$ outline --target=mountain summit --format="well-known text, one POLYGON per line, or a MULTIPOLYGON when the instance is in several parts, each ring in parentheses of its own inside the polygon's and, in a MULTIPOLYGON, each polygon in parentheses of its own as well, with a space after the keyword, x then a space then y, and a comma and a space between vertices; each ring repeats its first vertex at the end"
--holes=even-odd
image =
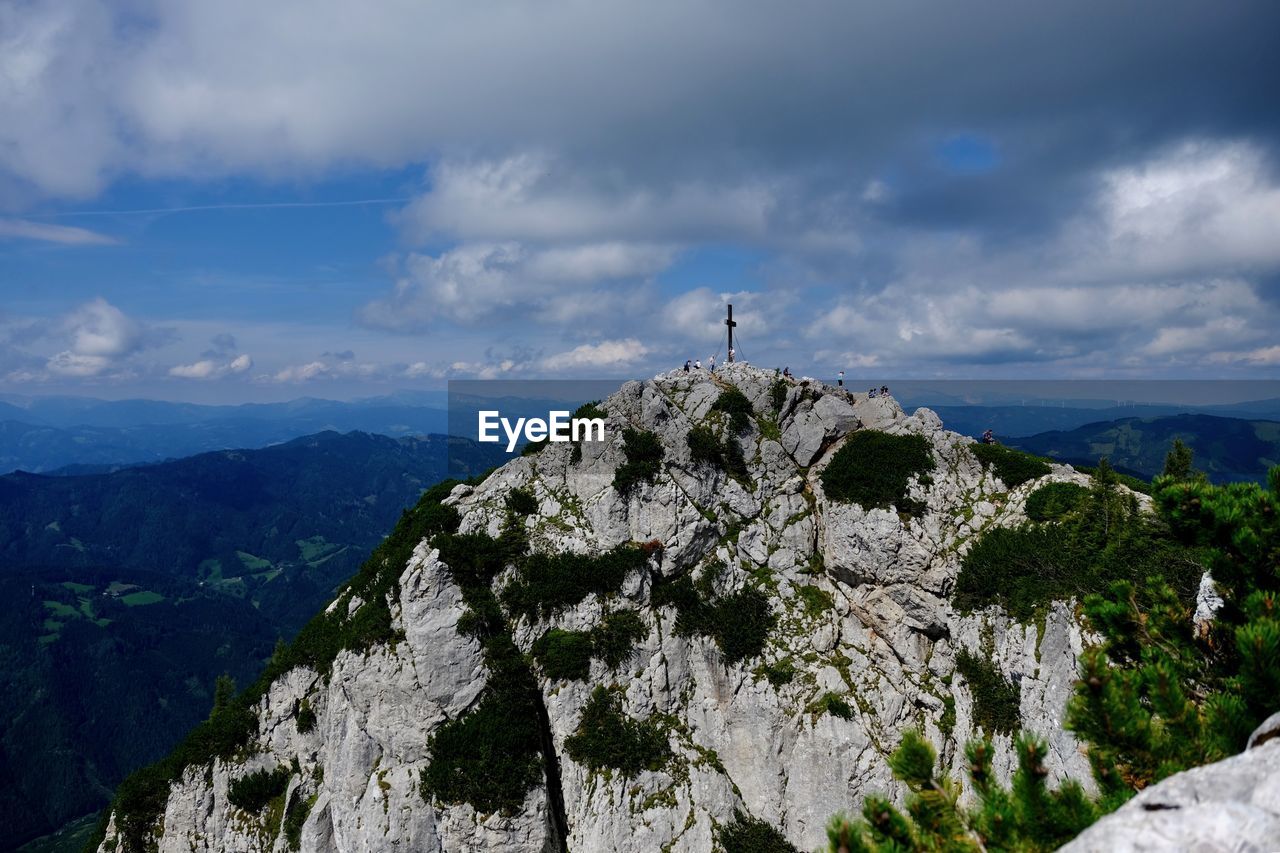
POLYGON ((365 567, 241 698, 225 704, 168 759, 122 786, 101 849, 222 850, 709 850, 732 828, 748 822, 805 850, 824 843, 827 818, 875 791, 903 797, 886 760, 905 730, 919 728, 939 747, 943 767, 964 768, 963 743, 980 728, 995 739, 999 775, 1011 773, 1010 732, 1023 727, 1049 736, 1049 777, 1089 778, 1089 764, 1062 723, 1084 640, 1070 602, 1056 602, 1023 625, 993 607, 963 613, 950 603, 964 555, 986 532, 1023 523, 1027 495, 1047 482, 1089 483, 1068 466, 1012 467, 975 454, 972 440, 947 431, 932 410, 905 413, 896 402, 733 363, 716 373, 675 371, 626 385, 595 407, 607 415, 606 441, 545 445, 476 482, 430 491, 365 567))

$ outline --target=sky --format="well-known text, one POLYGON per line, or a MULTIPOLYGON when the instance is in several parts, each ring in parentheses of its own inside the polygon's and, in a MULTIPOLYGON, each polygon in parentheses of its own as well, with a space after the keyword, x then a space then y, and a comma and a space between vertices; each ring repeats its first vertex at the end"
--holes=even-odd
POLYGON ((12 0, 0 5, 0 394, 130 396, 214 402, 360 396, 439 387, 448 379, 639 377, 724 351, 724 303, 733 302, 742 358, 828 379, 844 369, 851 383, 905 378, 1280 378, 1280 6, 1270 0, 1063 3, 702 0, 381 1, 12 0))

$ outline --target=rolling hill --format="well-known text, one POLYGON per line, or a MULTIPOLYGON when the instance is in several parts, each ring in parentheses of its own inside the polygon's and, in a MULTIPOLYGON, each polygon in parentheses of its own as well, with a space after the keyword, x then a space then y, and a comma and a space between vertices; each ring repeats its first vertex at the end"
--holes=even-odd
POLYGON ((1030 437, 1013 439, 1006 443, 1035 454, 1074 464, 1093 465, 1102 456, 1108 457, 1113 466, 1138 472, 1149 478, 1161 472, 1165 456, 1174 440, 1179 438, 1193 449, 1196 467, 1215 482, 1263 481, 1270 467, 1280 463, 1280 421, 1249 420, 1200 414, 1180 414, 1163 417, 1129 418, 1085 424, 1070 430, 1047 431, 1030 437))

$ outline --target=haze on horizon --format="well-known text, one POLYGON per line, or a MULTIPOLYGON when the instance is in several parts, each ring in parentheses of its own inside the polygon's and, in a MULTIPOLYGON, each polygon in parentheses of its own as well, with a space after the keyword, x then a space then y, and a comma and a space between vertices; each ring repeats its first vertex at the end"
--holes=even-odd
POLYGON ((725 301, 733 302, 745 359, 822 377, 921 378, 1280 378, 1280 111, 1276 107, 1280 5, 1257 0, 1215 6, 1198 2, 1030 4, 676 2, 300 3, 23 0, 0 9, 0 395, 78 394, 223 402, 373 396, 401 389, 441 389, 448 378, 639 377, 717 352, 725 301))

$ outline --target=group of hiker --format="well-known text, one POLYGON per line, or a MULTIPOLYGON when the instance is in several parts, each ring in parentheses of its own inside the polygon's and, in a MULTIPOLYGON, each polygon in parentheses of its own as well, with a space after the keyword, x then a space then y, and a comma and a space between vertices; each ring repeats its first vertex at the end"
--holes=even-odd
MULTIPOLYGON (((683 368, 684 372, 688 373, 692 370, 701 370, 703 366, 701 359, 690 360, 686 359, 683 368)), ((708 361, 708 368, 710 372, 714 373, 716 369, 716 355, 711 355, 708 361)), ((727 362, 733 362, 735 359, 735 351, 731 348, 728 352, 727 362)))
MULTIPOLYGON (((873 387, 868 390, 868 398, 885 397, 891 396, 889 387, 882 384, 879 388, 873 387)), ((703 369, 702 359, 686 359, 683 365, 683 372, 688 373, 694 370, 699 370, 703 369)), ((788 365, 781 368, 775 368, 775 373, 785 379, 790 380, 794 377, 788 365)), ((707 369, 714 374, 716 368, 716 358, 713 354, 708 360, 707 369)), ((837 378, 837 387, 844 388, 844 371, 838 371, 837 378)), ((733 363, 735 354, 732 348, 728 352, 728 361, 733 363)))

